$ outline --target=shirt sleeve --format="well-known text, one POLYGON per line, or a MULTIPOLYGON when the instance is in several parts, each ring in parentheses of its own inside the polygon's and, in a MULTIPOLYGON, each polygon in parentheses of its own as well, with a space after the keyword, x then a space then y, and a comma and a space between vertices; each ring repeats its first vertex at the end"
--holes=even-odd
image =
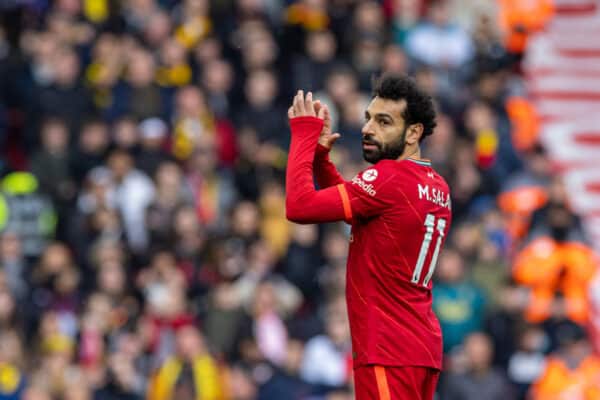
POLYGON ((394 194, 394 190, 392 182, 394 175, 378 164, 359 173, 351 181, 347 181, 342 185, 347 195, 351 217, 354 218, 367 218, 376 216, 380 214, 397 200, 394 194))
POLYGON ((349 206, 344 201, 341 193, 345 192, 344 185, 331 186, 325 189, 317 191, 314 186, 313 175, 313 167, 318 138, 323 125, 323 121, 315 117, 304 116, 291 119, 290 124, 292 134, 286 174, 286 215, 289 220, 299 223, 309 223, 330 222, 344 220, 349 220, 349 206))
POLYGON ((313 165, 315 177, 318 184, 321 189, 327 188, 333 186, 343 183, 344 181, 343 177, 340 175, 335 166, 331 161, 329 157, 329 149, 317 143, 313 165))

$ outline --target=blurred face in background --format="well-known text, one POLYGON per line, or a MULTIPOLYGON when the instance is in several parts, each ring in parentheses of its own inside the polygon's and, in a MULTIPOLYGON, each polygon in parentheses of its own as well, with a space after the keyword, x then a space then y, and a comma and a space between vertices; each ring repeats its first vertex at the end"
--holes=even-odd
POLYGON ((126 152, 119 151, 114 153, 109 157, 108 164, 109 168, 112 173, 114 178, 118 181, 122 180, 132 170, 134 165, 132 157, 126 152))
POLYGON ((184 4, 185 12, 186 16, 191 16, 206 15, 209 10, 209 2, 206 0, 185 0, 184 4))
POLYGON ((383 8, 375 1, 365 1, 359 3, 356 9, 354 17, 354 27, 360 31, 376 31, 384 29, 385 23, 383 12, 383 8))
POLYGON ((272 67, 278 55, 278 49, 276 43, 268 29, 262 23, 252 22, 248 22, 245 27, 240 29, 242 44, 242 54, 244 65, 248 70, 272 67))
POLYGON ((175 162, 163 162, 158 167, 155 178, 157 186, 157 190, 162 193, 178 196, 181 189, 182 179, 182 175, 180 167, 175 162))
POLYGON ((231 227, 232 231, 236 234, 243 237, 251 237, 256 234, 259 226, 260 217, 258 208, 254 202, 244 201, 245 202, 238 203, 235 208, 232 216, 231 227))
POLYGON ((50 395, 46 390, 36 387, 29 387, 24 391, 22 400, 52 400, 52 399, 50 395))
POLYGON ((60 120, 48 120, 43 124, 41 133, 42 144, 45 150, 53 154, 58 154, 66 151, 68 143, 68 129, 65 123, 60 120))
POLYGON ((228 93, 233 84, 233 69, 230 63, 224 60, 219 59, 215 59, 208 62, 204 67, 202 73, 202 84, 210 93, 228 93))
POLYGON ((354 75, 350 70, 337 70, 328 76, 326 83, 326 88, 333 101, 338 104, 343 103, 346 99, 357 91, 358 84, 354 75))
POLYGON ((79 59, 73 50, 66 48, 57 52, 54 60, 55 72, 55 82, 60 86, 64 86, 68 87, 73 85, 76 83, 79 76, 80 68, 80 63, 79 59))
POLYGON ((180 44, 177 40, 173 39, 168 39, 162 44, 160 52, 160 56, 161 60, 165 65, 170 66, 175 66, 185 64, 187 64, 186 56, 187 52, 184 46, 180 44))
POLYGON ((181 207, 176 213, 174 219, 174 227, 175 231, 178 236, 183 237, 190 235, 194 235, 199 233, 201 229, 200 223, 196 211, 193 207, 181 207))
POLYGON ((157 47, 162 43, 168 38, 172 28, 172 24, 170 16, 166 12, 162 11, 157 11, 151 15, 148 25, 146 24, 144 32, 144 37, 149 46, 153 47, 157 47))
POLYGON ((431 22, 436 25, 441 26, 445 26, 450 21, 450 15, 449 0, 437 0, 433 2, 428 11, 428 15, 431 22))
POLYGON ((179 90, 176 95, 176 115, 180 118, 198 118, 207 112, 204 95, 200 89, 194 86, 186 86, 179 90))
POLYGON ((355 45, 353 51, 353 62, 357 69, 361 71, 369 70, 374 71, 378 70, 381 66, 382 52, 382 48, 379 40, 371 37, 360 39, 355 45))
POLYGON ((309 247, 315 244, 318 238, 318 230, 316 225, 305 225, 295 224, 292 231, 292 240, 298 244, 304 247, 309 247))
POLYGON ((113 127, 113 138, 115 143, 118 147, 122 149, 127 150, 135 148, 139 141, 139 135, 136 122, 133 118, 124 117, 116 121, 113 127))
POLYGON ((272 72, 265 70, 261 70, 251 73, 245 85, 245 94, 249 104, 256 108, 264 108, 270 106, 275 99, 278 89, 278 84, 276 78, 272 72))
POLYGON ((222 45, 218 38, 210 36, 203 40, 198 43, 194 50, 194 57, 198 64, 202 65, 206 65, 210 62, 214 60, 220 59, 222 56, 222 45))
POLYGON ((95 154, 104 152, 109 145, 110 139, 107 126, 104 122, 94 121, 85 124, 80 135, 79 146, 82 151, 86 153, 93 153, 95 154))
POLYGON ((242 367, 233 367, 230 372, 228 381, 230 390, 230 395, 232 396, 232 400, 252 400, 256 399, 258 390, 249 371, 245 371, 242 367))
POLYGON ((75 268, 71 267, 71 268, 66 269, 59 274, 54 282, 54 288, 55 292, 63 296, 71 295, 71 294, 75 293, 78 287, 80 279, 80 275, 75 268))
POLYGON ((155 69, 156 67, 154 59, 150 52, 138 48, 131 53, 129 59, 127 69, 127 80, 135 87, 142 87, 150 85, 153 81, 155 76, 155 69))
POLYGON ((0 260, 4 261, 8 261, 19 260, 22 255, 22 249, 21 242, 18 235, 14 233, 10 232, 5 232, 0 235, 0 260))
POLYGON ((190 166, 193 172, 203 176, 212 176, 216 171, 217 166, 218 166, 217 151, 216 145, 213 137, 210 133, 206 133, 199 138, 190 160, 189 159, 190 166))
POLYGON ((73 384, 69 385, 65 392, 64 396, 64 400, 92 400, 91 392, 87 384, 73 384))
POLYGON ((490 367, 493 354, 493 345, 489 337, 482 333, 475 333, 467 337, 464 345, 464 349, 468 364, 471 369, 475 371, 485 371, 490 367))
POLYGON ((256 288, 254 300, 253 313, 255 317, 258 317, 275 312, 276 312, 277 308, 277 301, 274 289, 272 283, 266 282, 261 284, 256 288))
POLYGON ((54 243, 49 245, 44 252, 40 261, 40 266, 44 273, 49 274, 56 274, 66 269, 71 267, 72 263, 70 252, 64 244, 60 243, 54 243))
POLYGON ((0 362, 7 363, 18 366, 21 366, 23 361, 23 345, 19 336, 15 331, 6 331, 0 335, 0 362))
POLYGON ((103 292, 112 296, 119 296, 125 293, 126 287, 126 280, 124 268, 121 264, 113 262, 108 262, 101 265, 98 274, 99 289, 103 292))
POLYGON ((382 69, 383 73, 398 74, 406 74, 408 70, 408 59, 405 53, 401 47, 395 44, 391 44, 387 46, 383 49, 382 69))
POLYGON ((457 251, 450 249, 445 249, 440 257, 436 272, 437 274, 437 278, 442 281, 448 283, 452 283, 460 281, 464 275, 464 262, 461 256, 457 251))
POLYGON ((14 299, 11 294, 8 290, 0 290, 0 323, 5 324, 11 321, 13 317, 15 309, 16 304, 14 299))
POLYGON ((176 335, 176 346, 178 355, 185 359, 191 360, 205 353, 205 345, 203 337, 196 327, 192 326, 186 326, 179 330, 176 335))
POLYGON ((329 31, 319 31, 308 34, 306 46, 307 53, 312 60, 319 62, 324 62, 331 61, 335 56, 337 45, 334 35, 329 31))
POLYGON ((344 298, 340 296, 328 305, 326 316, 326 332, 336 346, 345 346, 349 344, 350 340, 349 322, 347 316, 347 311, 344 298))

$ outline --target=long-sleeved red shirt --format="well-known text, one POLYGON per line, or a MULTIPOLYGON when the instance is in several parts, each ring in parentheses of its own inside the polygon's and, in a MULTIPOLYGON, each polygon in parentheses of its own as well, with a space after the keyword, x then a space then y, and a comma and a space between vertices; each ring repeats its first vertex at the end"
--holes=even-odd
POLYGON ((451 205, 448 186, 442 177, 435 172, 428 161, 415 159, 396 160, 382 160, 358 174, 350 181, 344 181, 328 158, 327 149, 316 144, 324 122, 315 117, 299 117, 291 120, 292 137, 288 162, 286 188, 286 209, 289 220, 300 223, 314 223, 344 220, 352 225, 347 271, 346 294, 350 323, 355 367, 368 364, 392 366, 418 366, 442 369, 442 338, 438 321, 431 308, 431 278, 451 222, 451 205), (316 191, 313 181, 313 167, 319 185, 322 189, 316 191))

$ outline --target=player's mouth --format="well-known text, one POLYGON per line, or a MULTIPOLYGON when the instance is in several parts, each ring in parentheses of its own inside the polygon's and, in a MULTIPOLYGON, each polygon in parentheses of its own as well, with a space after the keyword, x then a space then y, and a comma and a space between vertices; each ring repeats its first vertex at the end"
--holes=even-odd
POLYGON ((379 147, 375 144, 374 143, 366 142, 363 141, 362 146, 363 150, 372 151, 378 150, 379 147))

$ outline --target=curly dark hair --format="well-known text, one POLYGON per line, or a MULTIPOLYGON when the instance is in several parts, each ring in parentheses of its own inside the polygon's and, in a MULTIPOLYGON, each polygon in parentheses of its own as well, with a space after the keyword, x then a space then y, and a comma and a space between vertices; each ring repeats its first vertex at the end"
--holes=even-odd
POLYGON ((377 79, 374 83, 373 97, 377 97, 396 101, 404 99, 407 104, 402 116, 406 122, 407 126, 412 124, 419 123, 423 124, 423 133, 420 140, 432 134, 437 124, 434 105, 431 96, 419 88, 415 80, 407 76, 397 75, 384 75, 377 79))

